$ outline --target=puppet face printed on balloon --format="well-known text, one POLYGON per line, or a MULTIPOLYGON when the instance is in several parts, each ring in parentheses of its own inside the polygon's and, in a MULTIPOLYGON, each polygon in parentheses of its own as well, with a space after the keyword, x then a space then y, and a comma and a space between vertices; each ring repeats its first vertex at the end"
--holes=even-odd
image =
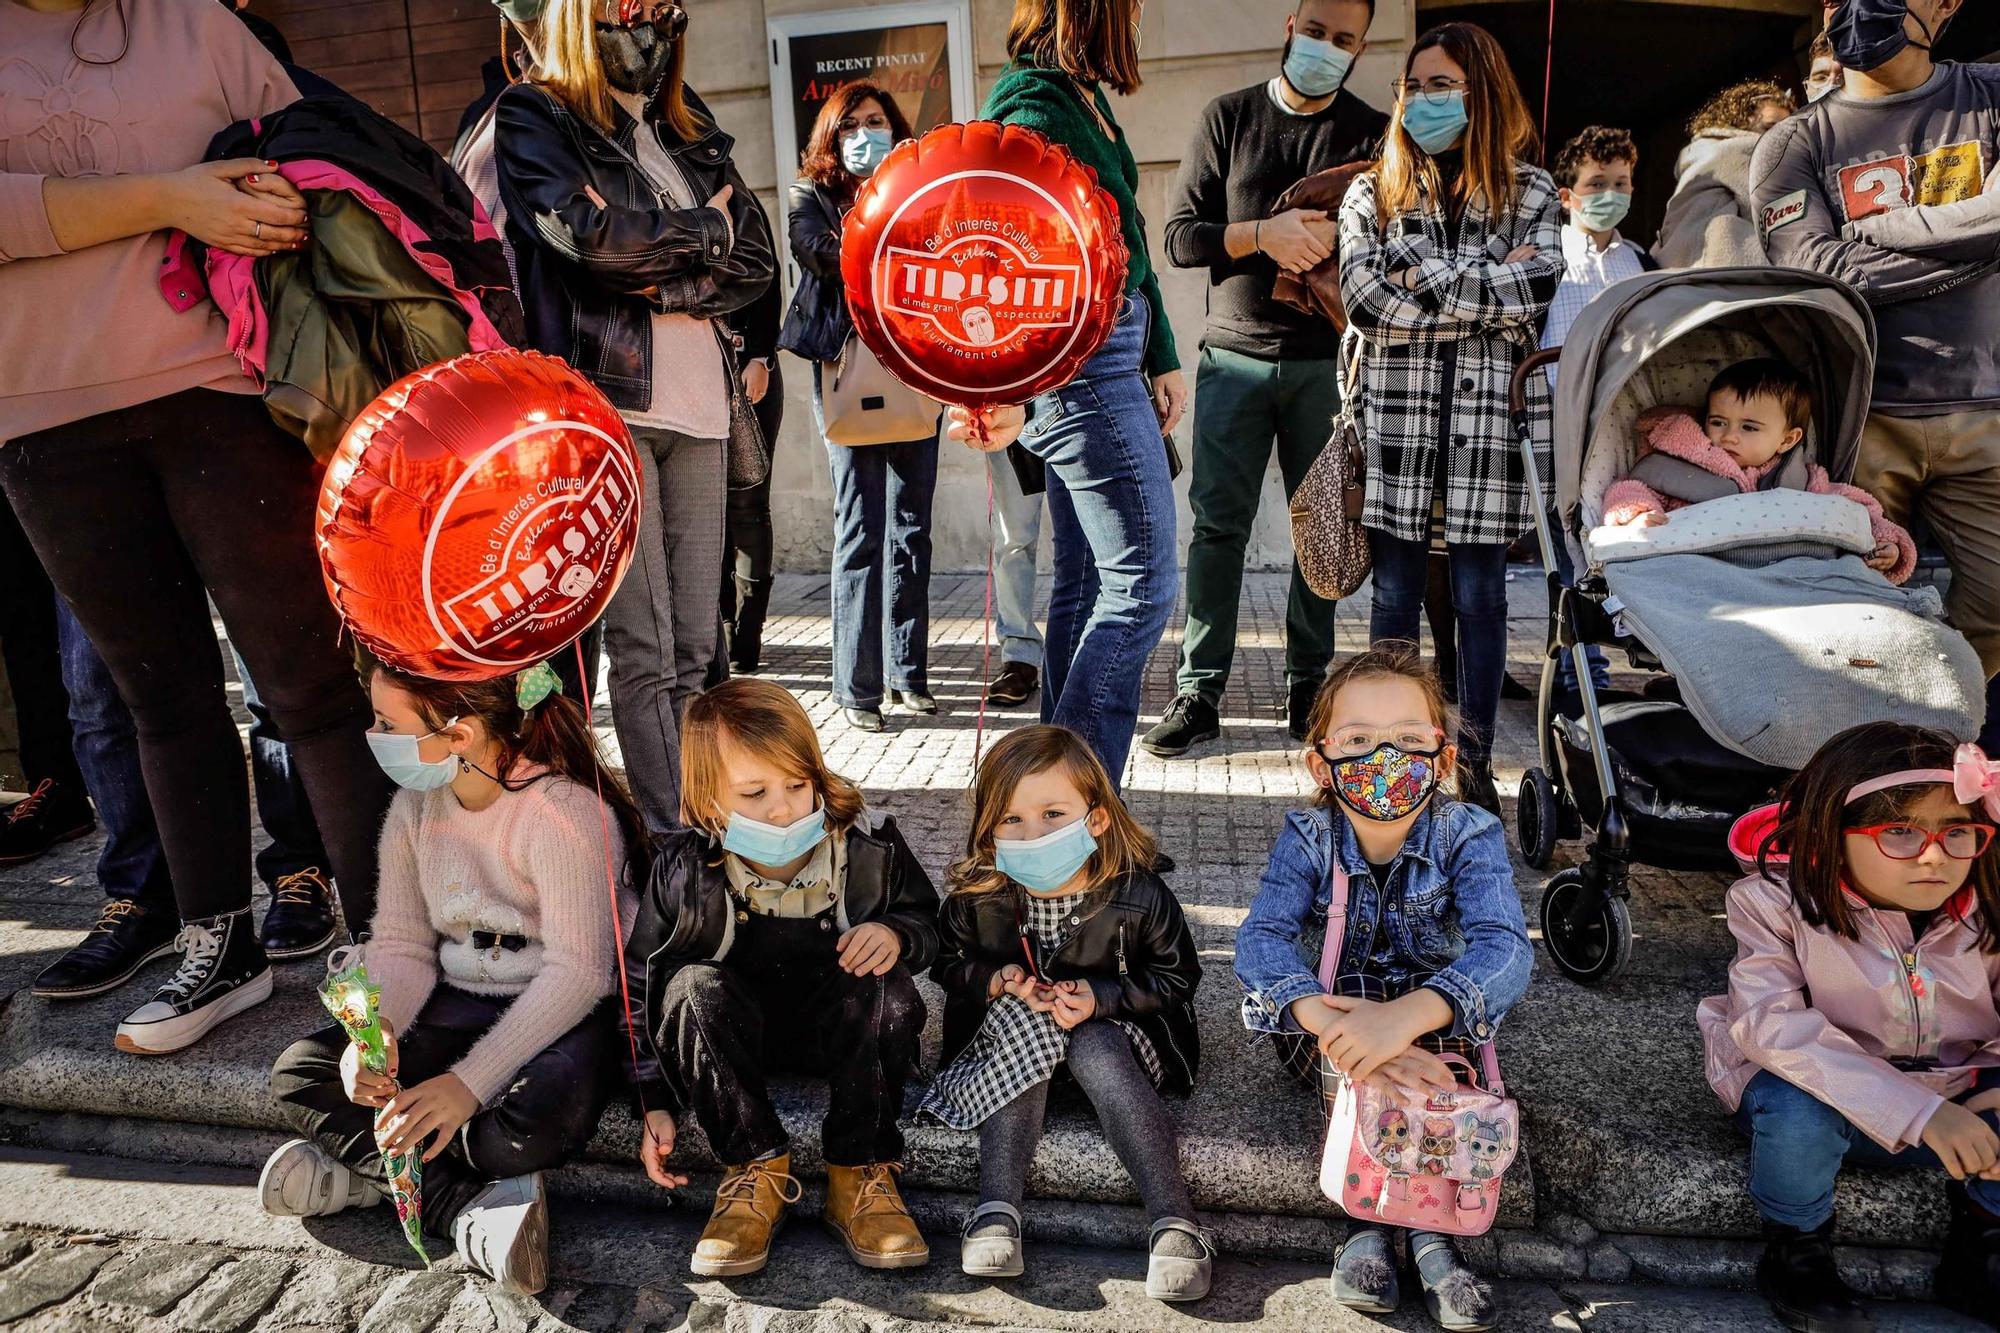
POLYGON ((580 598, 587 594, 597 581, 597 572, 585 564, 567 567, 558 581, 558 590, 565 596, 572 598, 580 598))
POLYGON ((1340 759, 1331 764, 1334 794, 1348 808, 1364 818, 1391 823, 1415 813, 1429 800, 1436 787, 1438 752, 1410 752, 1385 742, 1367 755, 1340 759))
POLYGON ((992 313, 984 307, 974 306, 966 309, 961 317, 966 339, 974 346, 981 347, 989 346, 995 341, 996 332, 992 313))

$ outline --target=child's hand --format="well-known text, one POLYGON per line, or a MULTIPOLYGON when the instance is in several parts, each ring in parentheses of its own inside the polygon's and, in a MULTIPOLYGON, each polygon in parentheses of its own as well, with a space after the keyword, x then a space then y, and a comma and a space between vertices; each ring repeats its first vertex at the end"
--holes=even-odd
POLYGON ((1308 1034, 1317 1038, 1321 1032, 1344 1012, 1332 1002, 1332 997, 1322 994, 1303 996, 1288 1007, 1293 1020, 1308 1034))
POLYGON ((685 1187, 688 1183, 687 1176, 667 1171, 666 1164, 674 1149, 677 1132, 676 1122, 670 1113, 662 1109, 646 1111, 640 1150, 640 1160, 649 1178, 656 1184, 666 1189, 685 1187))
POLYGON ((343 1088, 350 1101, 358 1105, 374 1108, 382 1108, 397 1091, 396 1075, 399 1063, 399 1047, 388 1022, 382 1021, 381 1026, 386 1058, 385 1073, 375 1073, 363 1064, 361 1048, 351 1041, 342 1055, 339 1066, 343 1088))
POLYGON ((1094 992, 1086 981, 1067 980, 1056 984, 1050 1009, 1058 1026, 1067 1032, 1089 1020, 1096 1012, 1097 1004, 1094 992))
POLYGON ((480 1109, 479 1100, 455 1073, 447 1072, 408 1089, 399 1091, 388 1101, 377 1130, 378 1143, 384 1153, 411 1152, 430 1138, 430 1145, 423 1153, 423 1161, 433 1161, 462 1126, 480 1109))
POLYGON ((902 951, 901 937, 890 927, 878 922, 871 922, 852 928, 841 937, 837 945, 842 970, 853 976, 883 976, 896 965, 902 951))
POLYGON ((1389 1090, 1399 1090, 1407 1094, 1422 1097, 1434 1092, 1451 1091, 1458 1083, 1450 1065, 1429 1051, 1412 1045, 1379 1067, 1366 1082, 1389 1090))
POLYGON ((1978 1110, 2000 1108, 1993 1092, 1974 1097, 1966 1106, 1948 1102, 1941 1105, 1926 1124, 1921 1135, 1921 1143, 1935 1152, 1949 1175, 1960 1180, 1990 1172, 2000 1160, 2000 1136, 1978 1115, 1978 1110))
POLYGON ((1335 1066, 1355 1082, 1365 1081, 1391 1060, 1408 1049, 1423 1029, 1412 1031, 1407 1014, 1394 1005, 1345 996, 1328 996, 1327 1003, 1343 1012, 1318 1035, 1319 1048, 1335 1066))
POLYGON ((1900 552, 1894 543, 1883 543, 1877 547, 1871 555, 1866 558, 1867 566, 1878 571, 1885 572, 1893 569, 1899 561, 1900 552))
POLYGON ((989 1003, 1005 994, 1019 993, 1015 989, 1017 984, 1026 980, 1026 972, 1021 966, 1009 964, 995 972, 989 983, 988 992, 989 1003))

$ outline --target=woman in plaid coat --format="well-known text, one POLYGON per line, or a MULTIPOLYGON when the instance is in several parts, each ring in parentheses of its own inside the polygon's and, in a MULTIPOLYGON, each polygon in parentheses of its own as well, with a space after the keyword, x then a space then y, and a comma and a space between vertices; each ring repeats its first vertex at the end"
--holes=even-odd
MULTIPOLYGON (((1525 102, 1494 39, 1475 25, 1449 22, 1421 36, 1407 60, 1381 162, 1349 188, 1339 218, 1342 291, 1351 322, 1347 356, 1361 356, 1359 425, 1368 450, 1364 523, 1369 530, 1375 577, 1370 639, 1417 641, 1435 507, 1441 504, 1458 625, 1461 781, 1466 798, 1498 812, 1489 757, 1506 652, 1505 551, 1531 524, 1527 487, 1508 414, 1508 386, 1514 368, 1536 348, 1540 326, 1563 272, 1556 190, 1548 174, 1528 162, 1537 140, 1525 102)), ((1538 455, 1546 469, 1550 422, 1547 382, 1535 376, 1528 391, 1538 455)))

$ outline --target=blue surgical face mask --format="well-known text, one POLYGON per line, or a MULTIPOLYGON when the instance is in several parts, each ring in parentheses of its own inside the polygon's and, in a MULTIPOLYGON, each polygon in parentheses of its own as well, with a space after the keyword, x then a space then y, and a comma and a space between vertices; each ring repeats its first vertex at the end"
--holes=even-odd
POLYGON ((420 742, 456 724, 459 719, 454 717, 437 730, 422 737, 371 731, 366 734, 371 751, 378 764, 392 781, 403 788, 419 791, 435 790, 450 783, 461 767, 457 757, 450 754, 440 761, 424 761, 419 755, 420 742))
POLYGON ((1068 825, 1039 838, 1024 840, 995 839, 995 862, 998 870, 1029 890, 1046 893, 1059 889, 1085 865, 1098 846, 1095 836, 1089 831, 1087 814, 1068 825))
POLYGON ((1465 90, 1453 90, 1437 101, 1430 94, 1419 94, 1408 99, 1402 113, 1403 128, 1422 151, 1433 155, 1449 149, 1463 134, 1468 124, 1465 90))
POLYGON ((862 127, 848 133, 841 140, 842 160, 847 169, 856 176, 865 178, 871 176, 888 155, 893 145, 891 133, 888 129, 862 127))
POLYGON ((1575 202, 1570 211, 1573 219, 1582 227, 1599 232, 1612 230, 1628 215, 1632 200, 1630 193, 1614 191, 1603 191, 1574 196, 1575 202))
POLYGON ((1353 56, 1330 42, 1305 35, 1293 35, 1282 65, 1284 77, 1294 90, 1308 98, 1318 98, 1331 95, 1339 89, 1351 68, 1353 56))
POLYGON ((790 825, 780 826, 761 822, 733 812, 729 817, 722 842, 724 849, 747 861, 766 866, 783 866, 811 852, 827 835, 823 805, 790 825))

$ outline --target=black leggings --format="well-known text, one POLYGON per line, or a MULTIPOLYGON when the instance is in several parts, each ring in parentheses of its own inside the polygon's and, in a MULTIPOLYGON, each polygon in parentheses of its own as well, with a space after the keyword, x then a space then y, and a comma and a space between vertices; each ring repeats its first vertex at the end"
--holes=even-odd
MULTIPOLYGON (((584 1149, 613 1089, 615 1014, 608 1000, 584 1021, 529 1060, 491 1103, 476 1112, 439 1156, 424 1166, 425 1230, 446 1236, 452 1217, 490 1181, 556 1168, 584 1149)), ((288 1124, 322 1149, 376 1184, 387 1185, 382 1156, 374 1138, 375 1109, 351 1102, 343 1089, 339 1063, 350 1041, 342 1028, 333 1025, 295 1043, 281 1054, 271 1074, 271 1089, 288 1124)), ((407 1089, 448 1071, 506 1011, 516 997, 475 995, 440 983, 398 1043, 398 1082, 407 1089)))
POLYGON ((373 714, 339 639, 339 623, 324 590, 312 540, 319 477, 304 444, 276 428, 259 398, 198 389, 15 439, 0 448, 0 482, 50 577, 100 653, 134 719, 142 766, 183 920, 246 909, 251 895, 250 818, 244 751, 225 694, 223 662, 209 614, 212 597, 303 777, 327 847, 350 933, 364 928, 374 908, 377 836, 391 790, 364 741, 373 714))

